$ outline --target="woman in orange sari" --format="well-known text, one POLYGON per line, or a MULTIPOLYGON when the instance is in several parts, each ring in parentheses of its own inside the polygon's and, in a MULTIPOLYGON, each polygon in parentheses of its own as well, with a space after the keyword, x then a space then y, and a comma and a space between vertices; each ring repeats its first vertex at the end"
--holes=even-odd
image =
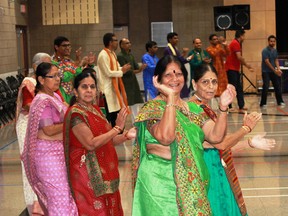
POLYGON ((71 101, 71 105, 65 116, 64 131, 64 142, 66 162, 71 189, 77 206, 79 215, 98 215, 109 216, 107 215, 119 216, 123 215, 119 190, 119 181, 118 158, 114 146, 121 143, 129 139, 135 138, 137 131, 133 128, 128 131, 123 131, 128 111, 126 107, 121 109, 116 120, 116 126, 112 127, 100 110, 98 106, 94 105, 93 102, 96 98, 96 80, 94 75, 95 71, 91 68, 86 68, 75 78, 74 85, 74 97, 71 101))

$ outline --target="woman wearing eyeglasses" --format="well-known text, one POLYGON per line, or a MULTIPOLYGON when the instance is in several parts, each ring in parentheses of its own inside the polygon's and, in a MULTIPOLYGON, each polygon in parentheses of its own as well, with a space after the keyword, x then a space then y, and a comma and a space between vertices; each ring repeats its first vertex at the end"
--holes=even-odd
MULTIPOLYGON (((235 149, 252 148, 256 148, 265 150, 269 150, 275 146, 275 139, 267 139, 263 138, 263 135, 257 135, 250 139, 240 141, 242 138, 253 130, 257 123, 261 118, 261 113, 252 112, 248 115, 244 114, 243 125, 238 130, 231 134, 226 135, 222 142, 217 144, 206 141, 203 142, 204 152, 204 159, 209 171, 210 181, 208 193, 208 197, 213 215, 218 216, 226 215, 233 216, 247 215, 247 211, 245 205, 241 189, 233 163, 231 148, 235 149)), ((192 82, 195 93, 190 99, 188 103, 200 105, 212 121, 217 121, 217 115, 208 105, 209 101, 215 96, 218 86, 217 73, 213 66, 206 64, 202 64, 195 69, 194 79, 192 82)), ((219 107, 218 116, 228 111, 229 110, 223 110, 219 107)))
POLYGON ((36 95, 31 104, 28 119, 28 126, 25 139, 24 150, 22 154, 22 158, 27 176, 29 182, 37 196, 41 207, 45 215, 65 215, 74 216, 78 215, 77 208, 71 194, 67 179, 67 175, 64 156, 63 139, 63 134, 62 136, 64 115, 67 109, 63 103, 59 95, 54 92, 59 88, 60 80, 57 67, 49 63, 43 63, 39 64, 36 71, 36 95))
POLYGON ((96 79, 94 75, 95 71, 91 68, 86 68, 74 79, 74 92, 75 96, 71 98, 71 105, 65 116, 64 127, 64 143, 66 162, 70 185, 78 210, 79 215, 89 215, 122 216, 123 214, 119 189, 119 180, 118 159, 114 145, 120 144, 129 139, 135 138, 137 131, 133 128, 128 131, 123 131, 128 113, 128 109, 125 107, 121 109, 117 117, 115 126, 113 127, 110 125, 98 106, 94 104, 97 92, 96 83, 96 79))

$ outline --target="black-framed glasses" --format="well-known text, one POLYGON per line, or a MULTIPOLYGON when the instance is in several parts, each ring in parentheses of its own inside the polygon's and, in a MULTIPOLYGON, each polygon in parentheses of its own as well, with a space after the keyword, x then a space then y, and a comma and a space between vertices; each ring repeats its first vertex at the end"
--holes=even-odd
POLYGON ((61 74, 56 74, 54 75, 46 75, 43 77, 47 78, 51 78, 52 79, 53 78, 54 79, 62 77, 59 75, 61 74))

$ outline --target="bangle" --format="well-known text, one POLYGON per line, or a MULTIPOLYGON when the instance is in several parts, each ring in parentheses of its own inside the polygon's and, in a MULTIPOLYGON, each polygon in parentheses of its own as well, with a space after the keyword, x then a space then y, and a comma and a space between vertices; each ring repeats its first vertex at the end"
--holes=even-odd
POLYGON ((167 103, 166 108, 171 107, 175 107, 176 109, 177 105, 175 104, 168 104, 167 103))
POLYGON ((128 134, 128 130, 126 130, 123 132, 123 136, 128 140, 130 140, 130 138, 126 135, 128 134))
POLYGON ((253 147, 251 138, 248 138, 248 145, 252 148, 254 148, 254 145, 253 147))
POLYGON ((249 133, 253 130, 249 127, 250 126, 245 125, 243 125, 242 128, 249 133))
POLYGON ((115 125, 113 128, 114 130, 118 132, 118 134, 122 133, 123 131, 119 126, 115 125))
POLYGON ((229 107, 228 107, 224 110, 221 109, 220 106, 218 108, 220 112, 227 113, 229 111, 229 107))

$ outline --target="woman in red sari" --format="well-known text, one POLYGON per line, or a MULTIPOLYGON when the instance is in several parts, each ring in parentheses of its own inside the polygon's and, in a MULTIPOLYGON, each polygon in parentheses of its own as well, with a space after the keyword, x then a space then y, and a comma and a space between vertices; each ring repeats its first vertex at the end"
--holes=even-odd
POLYGON ((71 100, 71 105, 65 116, 64 131, 64 142, 66 162, 71 189, 77 206, 79 215, 88 215, 109 216, 107 215, 119 216, 123 215, 119 190, 119 180, 118 159, 114 145, 122 143, 128 139, 136 138, 136 130, 133 128, 128 131, 123 131, 128 111, 126 107, 122 108, 118 115, 115 128, 111 126, 101 112, 98 106, 94 105, 93 102, 96 98, 96 80, 94 75, 95 71, 91 68, 86 68, 75 78, 74 87, 75 98, 71 100))

